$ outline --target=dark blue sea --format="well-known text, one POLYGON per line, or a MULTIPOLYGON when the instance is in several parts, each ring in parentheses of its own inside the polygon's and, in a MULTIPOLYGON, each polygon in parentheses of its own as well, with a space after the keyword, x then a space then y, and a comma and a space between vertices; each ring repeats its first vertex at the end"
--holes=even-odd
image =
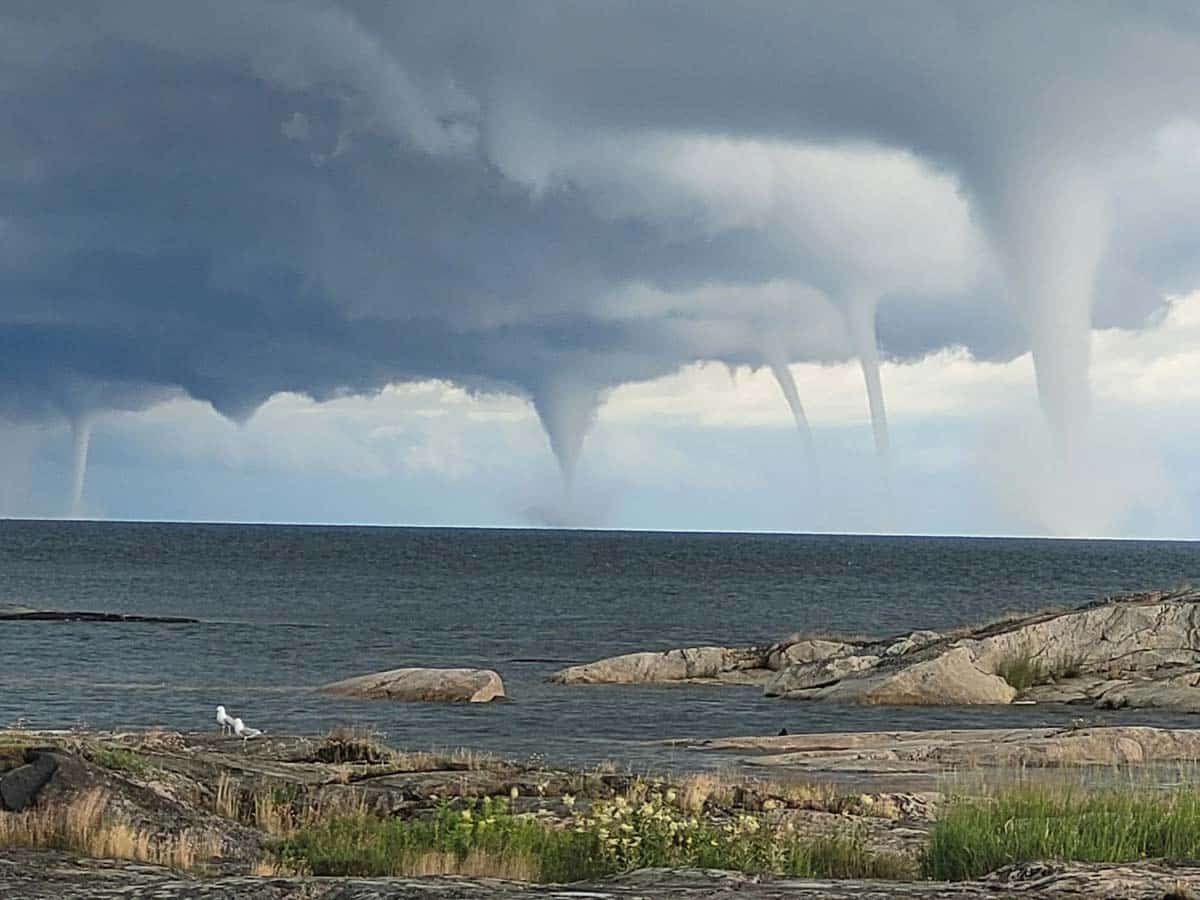
POLYGON ((681 753, 654 744, 664 738, 806 731, 1055 724, 1078 717, 1170 725, 1200 725, 1188 716, 1150 712, 1099 713, 1074 707, 867 708, 822 706, 762 698, 754 688, 548 686, 542 679, 563 666, 629 651, 709 644, 753 644, 808 630, 885 635, 978 622, 1006 612, 1085 602, 1110 593, 1200 580, 1200 543, 1013 539, 271 526, 19 521, 0 521, 0 605, 195 617, 202 625, 0 622, 0 727, 22 718, 30 727, 130 727, 209 728, 214 706, 221 702, 256 727, 279 732, 322 733, 339 724, 370 725, 411 750, 471 746, 520 759, 534 754, 567 764, 612 759, 636 766, 671 766, 681 753), (468 706, 351 702, 314 693, 315 686, 353 675, 410 665, 489 667, 501 672, 514 703, 468 706))

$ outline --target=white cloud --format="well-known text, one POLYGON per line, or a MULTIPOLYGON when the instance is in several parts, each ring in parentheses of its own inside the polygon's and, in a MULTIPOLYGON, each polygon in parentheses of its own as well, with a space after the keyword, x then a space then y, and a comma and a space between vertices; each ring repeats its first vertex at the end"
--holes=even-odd
POLYGON ((956 179, 904 151, 867 144, 824 144, 673 134, 597 134, 560 130, 536 117, 516 98, 507 98, 490 127, 491 153, 505 174, 542 192, 566 185, 586 189, 598 209, 612 218, 637 218, 673 224, 682 230, 710 233, 743 229, 760 231, 762 239, 795 249, 857 289, 944 292, 963 292, 988 264, 988 251, 956 179))
POLYGON ((1189 295, 1171 298, 1165 310, 1142 330, 1109 329, 1096 332, 1093 339, 1093 387, 1099 403, 1125 409, 1165 411, 1200 408, 1200 291, 1189 295))
MULTIPOLYGON (((1200 405, 1200 294, 1172 298, 1165 311, 1142 329, 1105 329, 1092 332, 1092 382, 1098 416, 1106 410, 1180 410, 1200 405)), ((696 363, 655 381, 623 385, 611 392, 600 414, 600 422, 623 425, 672 423, 714 427, 788 427, 792 421, 769 370, 741 367, 732 378, 727 367, 713 363, 696 363)), ((1034 369, 1028 352, 1005 363, 976 360, 964 348, 949 348, 912 362, 885 362, 882 368, 890 415, 896 421, 920 422, 947 418, 983 420, 995 414, 1011 414, 1033 408, 1036 398, 1034 369)), ((860 370, 855 361, 830 364, 794 364, 791 368, 813 427, 842 427, 865 423, 866 409, 860 370)))
MULTIPOLYGON (((697 363, 664 378, 620 387, 610 394, 587 441, 573 507, 564 505, 544 435, 527 400, 513 396, 471 393, 441 381, 392 386, 372 397, 347 397, 319 404, 297 395, 277 395, 243 426, 234 426, 200 403, 178 398, 141 413, 112 414, 99 420, 104 445, 130 443, 183 471, 198 467, 291 473, 297 478, 430 479, 446 492, 487 489, 499 504, 535 521, 617 524, 607 518, 622 507, 621 496, 733 492, 749 497, 774 491, 765 472, 750 459, 713 453, 697 435, 716 428, 726 442, 743 431, 791 431, 795 426, 770 371, 697 363)), ((1093 332, 1094 417, 1082 454, 1067 467, 1060 461, 1038 408, 1033 366, 1028 354, 1003 363, 978 361, 961 349, 944 350, 915 362, 884 364, 894 423, 909 437, 896 443, 896 472, 950 481, 972 471, 990 483, 995 509, 977 511, 978 531, 1070 534, 1187 534, 1192 527, 1177 485, 1194 483, 1169 469, 1158 451, 1194 445, 1200 430, 1186 426, 1200 401, 1200 298, 1200 292, 1172 299, 1165 312, 1139 330, 1106 329, 1093 332), (1169 433, 1155 427, 1163 415, 1178 420, 1169 433)), ((844 453, 847 439, 863 444, 856 452, 864 480, 874 479, 862 375, 855 361, 791 366, 817 437, 818 453, 844 453)), ((27 484, 31 458, 49 439, 44 431, 9 434, 1 457, 0 509, 29 510, 29 498, 13 487, 27 484)), ((840 509, 840 486, 831 484, 820 502, 840 509)))
MULTIPOLYGON (((731 374, 727 366, 698 362, 657 381, 625 385, 613 391, 600 414, 600 422, 625 425, 686 424, 708 427, 792 427, 792 419, 770 371, 743 367, 731 374)), ((896 421, 918 422, 943 418, 969 418, 1022 406, 1035 398, 1032 362, 1027 354, 1007 363, 978 362, 960 347, 938 352, 913 363, 884 363, 883 378, 888 394, 890 414, 896 421)), ((807 363, 791 365, 808 417, 814 428, 855 426, 867 423, 867 408, 861 371, 856 361, 824 365, 807 363)))
POLYGON ((209 406, 187 399, 177 399, 138 415, 111 416, 108 423, 129 432, 158 455, 196 462, 216 462, 232 468, 263 468, 317 475, 337 474, 376 479, 400 472, 431 474, 451 481, 495 464, 492 457, 468 450, 482 432, 512 444, 524 444, 525 456, 541 450, 541 439, 534 416, 525 400, 501 395, 472 396, 460 388, 439 381, 390 386, 375 396, 352 396, 321 403, 293 394, 276 395, 243 426, 234 425, 216 414, 209 406))

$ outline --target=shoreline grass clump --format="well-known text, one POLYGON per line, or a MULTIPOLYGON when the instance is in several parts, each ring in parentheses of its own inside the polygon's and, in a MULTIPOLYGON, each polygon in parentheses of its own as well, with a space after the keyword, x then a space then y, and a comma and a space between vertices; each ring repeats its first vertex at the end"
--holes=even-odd
POLYGON ((1000 661, 996 668, 996 673, 1018 692, 1023 691, 1033 686, 1046 683, 1049 679, 1048 668, 1028 650, 1022 650, 1011 654, 1000 661))
POLYGON ((131 749, 122 747, 112 747, 101 745, 91 746, 85 753, 96 764, 113 771, 136 777, 146 776, 152 768, 131 749))
MULTIPOLYGON (((503 798, 485 798, 456 809, 444 803, 430 817, 402 820, 365 813, 331 817, 300 828, 277 847, 280 864, 317 875, 367 877, 433 874, 501 877, 533 882, 558 883, 597 878, 645 867, 695 867, 810 877, 904 879, 915 876, 915 866, 906 856, 870 851, 860 833, 847 831, 816 838, 802 836, 788 823, 768 822, 749 814, 718 821, 679 809, 673 790, 632 800, 625 796, 594 804, 585 812, 576 812, 566 824, 549 823, 533 815, 514 815, 503 798)), ((571 808, 575 800, 568 795, 562 801, 571 808)))
POLYGON ((1013 650, 996 665, 996 673, 1015 689, 1020 692, 1032 687, 1078 676, 1084 671, 1084 659, 1082 655, 1063 654, 1052 659, 1039 659, 1037 655, 1031 648, 1026 647, 1013 650))
POLYGON ((462 748, 451 751, 400 751, 383 743, 384 734, 364 726, 342 726, 333 728, 302 761, 325 763, 334 767, 337 781, 343 784, 388 773, 461 770, 472 771, 483 769, 495 763, 495 759, 489 754, 462 748))
POLYGON ((366 814, 365 796, 359 791, 328 794, 320 790, 310 792, 298 784, 274 780, 259 780, 245 785, 224 771, 218 780, 209 805, 213 813, 225 819, 260 830, 273 837, 288 838, 298 830, 315 827, 324 821, 340 817, 349 818, 359 817, 366 814))
POLYGON ((933 826, 921 873, 935 880, 970 880, 1010 864, 1038 860, 1056 860, 1104 863, 1124 863, 1149 858, 1200 858, 1200 793, 1192 789, 1160 790, 1131 786, 1102 792, 1074 787, 1033 789, 1024 787, 1001 793, 991 798, 960 800, 952 804, 933 826))
POLYGON ((379 740, 379 735, 368 728, 355 726, 338 726, 332 730, 314 752, 313 757, 314 761, 336 764, 357 763, 375 765, 393 762, 397 753, 379 740))
POLYGON ((456 874, 530 881, 574 880, 591 875, 598 855, 595 840, 568 830, 552 830, 533 818, 510 815, 505 800, 486 798, 457 810, 444 803, 429 817, 406 820, 379 817, 364 810, 307 822, 279 846, 278 856, 285 866, 323 876, 389 876, 431 874, 456 874))
POLYGON ((188 870, 220 854, 222 849, 220 837, 210 833, 186 830, 172 836, 153 835, 116 816, 110 808, 110 796, 102 789, 97 788, 78 794, 65 804, 21 812, 0 813, 0 848, 52 849, 78 853, 86 857, 126 859, 188 870))

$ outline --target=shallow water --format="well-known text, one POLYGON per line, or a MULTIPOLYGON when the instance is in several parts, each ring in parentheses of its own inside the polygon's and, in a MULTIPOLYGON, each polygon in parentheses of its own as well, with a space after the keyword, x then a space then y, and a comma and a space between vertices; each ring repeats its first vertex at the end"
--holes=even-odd
POLYGON ((796 630, 827 630, 880 636, 920 628, 941 628, 1056 604, 1076 604, 1116 591, 1172 585, 1200 576, 1200 543, 1150 542, 209 525, 0 521, 0 604, 196 617, 202 625, 0 623, 0 726, 21 717, 32 725, 208 727, 213 707, 221 702, 258 728, 317 733, 341 723, 370 724, 395 743, 418 749, 466 745, 520 757, 537 754, 568 763, 615 759, 641 767, 715 762, 714 757, 653 745, 670 737, 813 731, 1064 724, 1075 718, 1168 725, 1200 724, 1192 717, 1154 712, 1099 712, 1072 707, 895 709, 821 706, 762 699, 754 689, 700 687, 566 687, 545 685, 542 678, 565 665, 623 652, 693 645, 769 642, 796 630), (498 669, 516 703, 468 707, 347 701, 314 694, 314 686, 351 675, 408 665, 483 666, 498 669))

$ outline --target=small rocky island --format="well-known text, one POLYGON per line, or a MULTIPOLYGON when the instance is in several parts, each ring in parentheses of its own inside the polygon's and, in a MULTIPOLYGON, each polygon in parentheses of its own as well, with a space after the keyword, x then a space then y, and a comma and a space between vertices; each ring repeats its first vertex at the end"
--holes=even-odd
POLYGON ((502 679, 495 671, 487 669, 451 668, 417 668, 409 667, 351 677, 322 687, 321 692, 331 695, 361 699, 389 700, 407 702, 482 703, 508 700, 502 679))
POLYGON ((763 647, 702 647, 630 654, 564 669, 549 679, 560 684, 703 683, 757 685, 766 696, 814 702, 889 705, 1006 704, 1023 701, 1084 704, 1102 708, 1167 708, 1183 712, 1200 712, 1200 591, 1189 588, 1122 595, 1075 609, 1048 611, 948 633, 919 631, 882 640, 796 635, 763 647))

